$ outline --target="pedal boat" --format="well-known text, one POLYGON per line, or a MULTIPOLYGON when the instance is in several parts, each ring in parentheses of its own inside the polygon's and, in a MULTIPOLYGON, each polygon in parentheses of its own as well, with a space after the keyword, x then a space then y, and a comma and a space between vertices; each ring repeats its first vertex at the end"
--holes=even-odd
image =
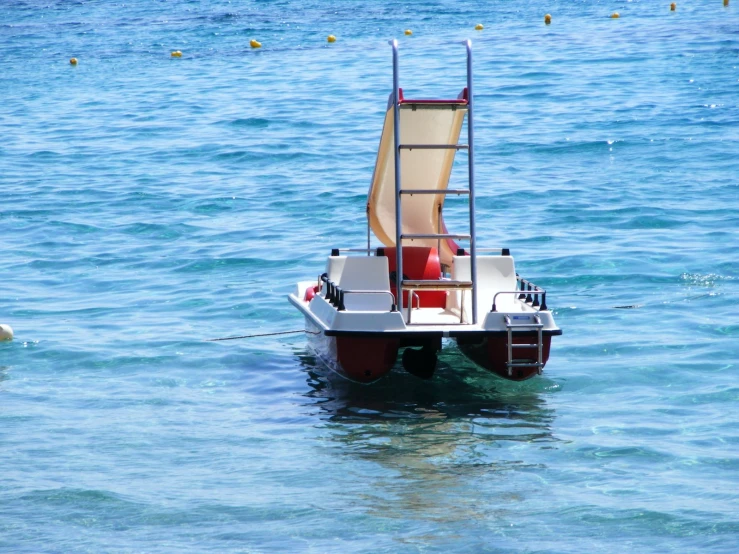
POLYGON ((332 248, 324 273, 315 279, 299 282, 287 299, 304 315, 306 334, 315 352, 331 369, 353 381, 371 383, 389 373, 400 355, 404 369, 420 378, 431 379, 436 368, 438 352, 453 340, 465 356, 481 367, 507 380, 522 381, 540 374, 548 360, 552 336, 561 335, 548 308, 545 290, 518 275, 509 249, 478 249, 475 240, 472 60, 471 43, 467 41, 467 86, 455 100, 407 100, 398 86, 398 43, 393 40, 393 91, 389 98, 375 169, 367 200, 367 248, 332 248), (469 208, 469 234, 449 234, 441 214, 446 197, 452 195, 467 200, 469 208), (454 158, 459 149, 468 153, 468 188, 457 189, 448 188, 454 158), (458 143, 466 116, 467 120, 467 144, 458 143), (371 246, 370 229, 383 246, 371 246))

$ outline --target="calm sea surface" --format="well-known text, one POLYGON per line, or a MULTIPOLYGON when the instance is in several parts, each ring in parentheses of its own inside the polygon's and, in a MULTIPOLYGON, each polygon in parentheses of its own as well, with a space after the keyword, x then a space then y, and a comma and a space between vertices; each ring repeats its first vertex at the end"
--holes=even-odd
MULTIPOLYGON (((739 532, 739 2, 685 0, 671 13, 668 1, 365 2, 275 1, 6 1, 0 7, 0 320, 14 327, 16 340, 0 344, 0 552, 402 552, 736 552, 739 532), (219 342, 204 339, 302 329, 303 321, 285 300, 295 281, 319 274, 331 247, 362 246, 365 235, 364 205, 392 80, 389 38, 401 39, 401 84, 410 96, 452 97, 464 86, 464 38, 474 40, 479 242, 512 248, 520 274, 545 287, 564 336, 556 338, 545 376, 522 384, 507 383, 472 366, 453 348, 444 351, 435 380, 423 383, 399 369, 372 387, 351 384, 323 369, 299 334, 219 342)), ((462 211, 449 206, 449 229, 462 228, 462 211)))

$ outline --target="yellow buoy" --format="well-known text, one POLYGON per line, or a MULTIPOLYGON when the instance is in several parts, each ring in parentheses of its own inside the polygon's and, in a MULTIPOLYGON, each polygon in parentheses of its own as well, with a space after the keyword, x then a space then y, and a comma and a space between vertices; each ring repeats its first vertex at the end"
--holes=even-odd
POLYGON ((0 324, 0 341, 9 341, 13 339, 14 334, 12 329, 9 325, 5 324, 0 324))
POLYGON ((70 65, 77 65, 78 61, 77 58, 73 57, 69 60, 70 65))
POLYGON ((671 3, 670 8, 671 11, 676 11, 676 3, 672 2, 674 3, 671 3))
POLYGON ((178 50, 171 52, 171 57, 175 57, 179 58, 182 57, 182 52, 178 50))
POLYGON ((550 14, 546 14, 544 17, 544 21, 546 25, 549 25, 551 22, 551 16, 550 14))
POLYGON ((729 0, 723 0, 723 4, 725 7, 729 6, 729 0))
POLYGON ((255 39, 251 39, 253 40, 250 40, 250 46, 253 48, 261 48, 262 44, 256 40, 255 39))
POLYGON ((412 35, 413 34, 412 30, 408 29, 407 28, 404 32, 405 35, 408 36, 412 35))
POLYGON ((328 35, 327 40, 327 42, 332 43, 336 42, 336 37, 333 35, 328 35))
POLYGON ((620 14, 618 12, 614 12, 610 17, 614 19, 620 18, 620 14))
POLYGON ((483 24, 477 24, 474 29, 480 31, 484 29, 484 28, 483 24))

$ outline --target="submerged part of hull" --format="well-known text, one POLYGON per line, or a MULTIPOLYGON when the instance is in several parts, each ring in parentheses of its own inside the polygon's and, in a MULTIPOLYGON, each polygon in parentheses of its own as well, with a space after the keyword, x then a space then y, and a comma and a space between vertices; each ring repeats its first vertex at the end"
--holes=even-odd
MULTIPOLYGON (((508 340, 505 335, 488 337, 481 340, 471 341, 457 338, 457 342, 461 351, 476 364, 497 375, 508 380, 519 381, 524 381, 539 374, 539 369, 534 365, 522 365, 516 367, 512 367, 510 373, 507 366, 508 358, 508 340)), ((521 364, 528 361, 535 364, 538 357, 538 347, 522 347, 513 349, 515 362, 521 364)), ((546 364, 550 354, 551 336, 544 335, 542 339, 542 363, 546 364)), ((513 344, 530 344, 535 341, 536 334, 529 335, 516 335, 513 339, 513 344)))
POLYGON ((306 333, 320 358, 335 372, 353 381, 361 383, 371 383, 386 375, 393 367, 397 359, 400 342, 399 338, 367 337, 353 337, 345 336, 339 337, 327 336, 314 325, 310 320, 306 317, 306 333))
POLYGON ((387 374, 392 368, 397 358, 399 343, 399 339, 370 338, 356 337, 335 337, 338 364, 345 375, 352 380, 365 383, 372 382, 387 374))
POLYGON ((437 350, 432 346, 426 346, 420 349, 406 348, 403 353, 402 358, 403 368, 409 373, 414 376, 425 380, 431 379, 435 372, 437 365, 437 350))

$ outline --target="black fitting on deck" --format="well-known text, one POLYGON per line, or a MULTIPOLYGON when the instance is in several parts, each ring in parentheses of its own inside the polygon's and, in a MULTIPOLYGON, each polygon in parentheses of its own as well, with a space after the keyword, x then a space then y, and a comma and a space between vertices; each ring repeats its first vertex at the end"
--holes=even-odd
MULTIPOLYGON (((325 284, 325 290, 324 288, 325 293, 324 298, 328 300, 329 294, 329 285, 330 281, 328 280, 327 273, 323 273, 320 277, 320 281, 325 284)), ((320 288, 319 291, 320 293, 320 288)))
POLYGON ((331 251, 331 255, 332 257, 339 256, 340 254, 340 250, 337 248, 333 248, 331 251))

